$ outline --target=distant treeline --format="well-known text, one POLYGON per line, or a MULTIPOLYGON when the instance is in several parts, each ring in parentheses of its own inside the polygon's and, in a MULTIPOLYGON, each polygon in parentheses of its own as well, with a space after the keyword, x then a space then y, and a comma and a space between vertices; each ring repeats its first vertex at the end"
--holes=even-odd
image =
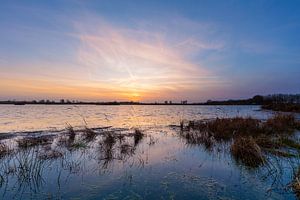
POLYGON ((300 113, 300 94, 290 95, 292 94, 272 94, 274 95, 269 95, 265 96, 257 95, 252 98, 248 99, 238 100, 215 101, 208 100, 205 104, 206 105, 261 105, 261 108, 264 109, 276 111, 289 112, 295 112, 300 113))
POLYGON ((18 101, 14 100, 0 101, 0 104, 8 104, 21 105, 30 104, 59 105, 66 105, 70 104, 79 105, 263 105, 263 108, 267 109, 271 109, 276 107, 276 110, 282 110, 282 108, 297 110, 300 106, 300 94, 275 94, 271 95, 264 96, 260 95, 255 95, 254 97, 247 99, 231 100, 217 101, 209 100, 204 103, 188 103, 186 100, 179 103, 175 103, 171 101, 165 101, 162 103, 156 102, 152 103, 148 103, 129 101, 117 102, 119 101, 105 102, 92 102, 74 101, 61 99, 60 101, 41 100, 37 101, 38 100, 28 101, 18 101), (285 104, 287 106, 281 106, 285 104))
POLYGON ((264 96, 260 95, 255 95, 254 97, 247 99, 235 100, 215 101, 209 100, 204 104, 209 105, 260 105, 279 104, 300 104, 300 94, 273 94, 271 95, 264 96))

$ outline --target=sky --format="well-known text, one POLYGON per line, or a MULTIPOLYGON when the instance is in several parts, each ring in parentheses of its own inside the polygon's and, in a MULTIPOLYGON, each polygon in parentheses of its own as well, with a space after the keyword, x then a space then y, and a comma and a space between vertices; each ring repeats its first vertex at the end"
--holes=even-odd
POLYGON ((259 94, 263 95, 277 93, 300 93, 300 1, 265 0, 238 1, 232 0, 150 0, 70 0, 32 1, 2 0, 0 6, 0 100, 67 99, 89 101, 136 101, 149 102, 169 100, 176 101, 202 102, 211 99, 215 100, 245 98, 259 94))

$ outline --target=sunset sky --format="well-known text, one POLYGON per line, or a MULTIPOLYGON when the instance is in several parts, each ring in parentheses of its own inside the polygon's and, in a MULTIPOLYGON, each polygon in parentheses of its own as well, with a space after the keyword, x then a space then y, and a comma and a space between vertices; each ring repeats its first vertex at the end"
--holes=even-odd
POLYGON ((47 99, 55 100, 63 98, 90 101, 131 100, 148 102, 170 100, 174 101, 187 100, 191 102, 205 101, 210 99, 244 98, 259 94, 282 93, 300 93, 300 1, 253 1, 177 0, 118 0, 76 0, 27 1, 2 0, 0 6, 0 100, 16 99, 20 100, 47 99))

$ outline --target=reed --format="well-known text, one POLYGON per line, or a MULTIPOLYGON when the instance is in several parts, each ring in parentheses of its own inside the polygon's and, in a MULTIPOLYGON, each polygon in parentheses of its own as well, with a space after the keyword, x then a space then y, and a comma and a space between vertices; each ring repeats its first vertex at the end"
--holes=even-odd
POLYGON ((298 168, 298 169, 294 174, 291 186, 292 186, 292 188, 298 199, 300 198, 300 168, 298 168))
POLYGON ((0 158, 4 157, 5 155, 9 154, 10 151, 8 147, 6 147, 8 146, 2 143, 0 143, 0 158))
POLYGON ((293 134, 295 130, 300 128, 299 123, 292 114, 278 114, 273 117, 265 121, 255 119, 250 117, 244 118, 240 117, 228 118, 219 118, 208 121, 190 121, 185 125, 181 120, 180 125, 180 135, 188 144, 197 145, 202 145, 207 149, 211 149, 216 143, 220 143, 222 142, 231 144, 230 151, 233 157, 238 161, 248 166, 257 167, 264 164, 265 157, 264 154, 269 153, 276 156, 287 157, 293 157, 298 156, 293 152, 300 152, 300 144, 293 134))
POLYGON ((135 146, 143 139, 144 135, 141 130, 137 129, 135 129, 134 132, 134 142, 135 146))
POLYGON ((17 142, 19 148, 27 148, 35 146, 42 145, 51 144, 51 141, 53 139, 49 136, 41 136, 37 137, 29 137, 18 139, 17 142))
POLYGON ((231 146, 231 152, 234 158, 239 162, 241 162, 247 166, 253 167, 257 167, 263 164, 265 159, 264 158, 261 148, 259 146, 252 137, 239 137, 235 138, 231 146))

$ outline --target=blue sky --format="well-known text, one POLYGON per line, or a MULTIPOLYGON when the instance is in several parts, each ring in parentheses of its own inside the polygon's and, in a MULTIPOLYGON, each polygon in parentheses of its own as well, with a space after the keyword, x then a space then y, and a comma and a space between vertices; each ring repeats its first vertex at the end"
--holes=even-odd
POLYGON ((285 93, 300 93, 300 75, 300 1, 180 1, 127 1, 123 0, 95 1, 9 1, 3 0, 0 7, 0 99, 34 99, 45 98, 54 99, 65 98, 85 100, 119 100, 162 101, 166 99, 176 101, 187 99, 191 101, 204 101, 208 99, 218 99, 251 97, 256 94, 285 93))

